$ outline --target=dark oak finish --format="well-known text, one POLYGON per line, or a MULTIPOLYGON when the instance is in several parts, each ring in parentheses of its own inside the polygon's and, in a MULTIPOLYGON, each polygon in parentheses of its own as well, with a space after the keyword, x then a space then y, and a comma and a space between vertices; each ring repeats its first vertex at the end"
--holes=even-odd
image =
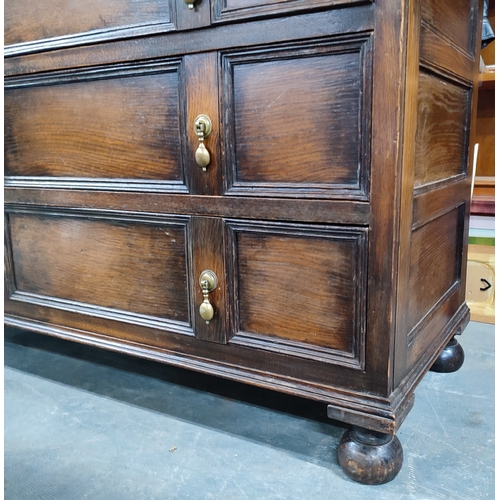
POLYGON ((422 0, 422 19, 438 32, 442 36, 449 40, 455 45, 473 56, 476 46, 476 31, 470 28, 475 26, 478 15, 477 3, 473 0, 422 0))
POLYGON ((77 68, 131 61, 144 60, 188 54, 238 48, 252 47, 257 45, 312 39, 325 36, 351 34, 373 30, 373 6, 364 4, 354 9, 343 10, 340 16, 336 10, 244 23, 239 23, 221 26, 216 29, 179 32, 173 32, 168 34, 134 39, 132 44, 129 40, 104 42, 99 44, 55 50, 22 56, 15 54, 4 61, 5 76, 23 75, 67 68, 77 68))
POLYGON ((7 47, 7 55, 11 52, 8 45, 17 45, 16 49, 27 52, 64 44, 71 44, 108 38, 117 38, 124 35, 139 34, 146 32, 165 31, 172 28, 173 6, 169 0, 143 0, 139 2, 132 0, 111 0, 104 2, 100 0, 88 0, 84 2, 77 0, 50 0, 42 2, 35 0, 17 0, 5 3, 4 12, 4 42, 7 47))
POLYGON ((226 293, 227 286, 225 278, 226 273, 224 239, 224 221, 219 218, 196 217, 191 220, 190 230, 191 252, 191 261, 193 265, 192 279, 193 313, 195 334, 197 338, 214 342, 226 343, 228 339, 226 293), (201 317, 198 310, 203 300, 202 290, 199 281, 199 277, 205 269, 214 272, 218 279, 218 287, 209 294, 209 299, 215 310, 215 315, 208 325, 201 317))
POLYGON ((63 177, 160 180, 182 185, 184 181, 181 158, 181 111, 179 62, 97 71, 93 74, 79 73, 61 76, 35 78, 21 85, 7 88, 5 94, 5 176, 63 177))
POLYGON ((461 220, 463 217, 461 207, 450 212, 415 230, 412 236, 410 258, 411 265, 410 272, 409 293, 411 298, 408 305, 409 309, 408 319, 410 332, 414 327, 448 293, 461 278, 459 265, 462 248, 462 226, 461 220))
POLYGON ((451 373, 459 370, 463 365, 465 358, 464 350, 455 337, 453 337, 440 354, 429 370, 440 373, 451 373))
POLYGON ((469 126, 471 109, 470 102, 471 89, 465 88, 455 83, 431 74, 425 71, 421 71, 419 77, 418 118, 416 137, 415 179, 416 187, 435 182, 446 180, 454 176, 467 173, 468 144, 467 131, 469 126))
POLYGON ((284 2, 281 0, 213 0, 213 15, 214 23, 220 22, 224 22, 268 15, 285 14, 289 12, 298 11, 337 6, 361 3, 364 0, 311 0, 306 3, 299 0, 291 0, 284 2))
POLYGON ((338 456, 339 462, 346 473, 351 479, 366 484, 377 485, 389 482, 397 476, 403 464, 403 450, 399 439, 395 436, 365 430, 355 427, 345 433, 340 442, 338 450, 338 456))
POLYGON ((249 224, 229 221, 234 274, 234 325, 236 336, 234 340, 239 342, 250 341, 253 345, 262 344, 261 349, 279 350, 313 358, 335 359, 344 355, 353 366, 362 367, 364 355, 365 313, 363 301, 366 271, 366 231, 353 229, 299 226, 280 224, 249 224))
POLYGON ((73 302, 189 323, 187 283, 186 225, 177 223, 148 223, 128 220, 66 216, 55 213, 10 213, 9 218, 10 239, 13 259, 13 278, 16 292, 52 298, 63 301, 69 309, 73 302))
POLYGON ((227 160, 228 194, 246 194, 262 196, 276 195, 329 196, 349 193, 366 199, 369 158, 367 141, 369 126, 367 111, 370 105, 370 39, 350 42, 299 46, 284 50, 243 53, 236 56, 225 55, 223 59, 224 85, 227 96, 222 105, 228 110, 224 127, 227 131, 225 143, 227 160))
POLYGON ((402 447, 394 436, 413 405, 415 386, 470 320, 464 294, 474 119, 476 107, 480 0, 379 0, 375 2, 352 0, 198 0, 191 11, 183 0, 169 2, 104 0, 90 9, 87 2, 71 0, 59 11, 56 0, 9 2, 6 6, 5 113, 5 322, 13 325, 324 402, 329 416, 357 427, 342 439, 338 461, 352 479, 377 485, 395 477, 402 464, 402 447), (209 115, 214 129, 204 142, 211 158, 204 172, 194 156, 200 142, 192 125, 199 114, 209 115), (205 297, 198 278, 206 269, 215 272, 219 284, 205 296, 215 311, 208 324, 198 310, 205 297))

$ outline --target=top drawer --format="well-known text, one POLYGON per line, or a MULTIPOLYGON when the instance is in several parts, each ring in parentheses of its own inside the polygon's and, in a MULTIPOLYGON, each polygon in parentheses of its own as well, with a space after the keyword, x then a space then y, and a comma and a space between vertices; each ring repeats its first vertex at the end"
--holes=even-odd
POLYGON ((213 0, 213 5, 212 10, 214 23, 221 22, 258 17, 268 15, 281 14, 293 11, 301 11, 320 8, 331 7, 348 4, 368 3, 366 1, 358 0, 213 0))
POLYGON ((22 44, 26 50, 36 42, 42 40, 52 40, 56 46, 63 46, 71 43, 77 35, 85 34, 88 42, 101 38, 106 39, 124 35, 123 31, 127 30, 131 34, 141 34, 145 32, 165 31, 173 28, 173 0, 92 0, 6 0, 4 7, 4 42, 6 46, 22 44))
MULTIPOLYGON (((5 55, 8 56, 97 42, 108 41, 157 33, 206 27, 215 24, 296 12, 301 12, 331 7, 371 3, 365 0, 133 0, 6 0, 4 8, 4 33, 5 55), (188 8, 188 3, 194 2, 193 8, 188 8)), ((340 18, 344 14, 339 12, 340 18)))

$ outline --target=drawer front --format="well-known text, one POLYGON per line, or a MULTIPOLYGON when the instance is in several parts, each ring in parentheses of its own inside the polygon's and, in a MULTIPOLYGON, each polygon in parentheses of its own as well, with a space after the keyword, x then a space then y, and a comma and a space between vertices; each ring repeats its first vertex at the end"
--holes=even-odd
POLYGON ((360 368, 364 362, 363 352, 365 325, 364 297, 366 288, 366 230, 349 228, 344 229, 283 224, 259 223, 246 223, 242 221, 227 221, 229 246, 231 250, 229 260, 233 273, 229 292, 235 299, 233 303, 233 328, 235 335, 230 342, 291 355, 337 363, 360 368))
POLYGON ((306 10, 353 5, 361 3, 366 3, 361 0, 258 0, 212 0, 213 20, 214 23, 223 22, 228 22, 241 19, 246 19, 271 15, 277 15, 306 10))
POLYGON ((92 41, 102 39, 116 38, 124 35, 124 31, 138 34, 142 32, 172 29, 172 6, 170 0, 104 0, 7 0, 4 7, 4 42, 6 46, 16 44, 31 45, 38 40, 56 39, 56 44, 65 39, 70 41, 80 35, 80 44, 82 39, 92 41))
POLYGON ((244 53, 223 55, 222 63, 224 92, 223 98, 226 163, 226 195, 266 196, 345 197, 365 200, 368 196, 370 116, 371 38, 363 37, 349 41, 323 41, 317 44, 306 44, 280 49, 257 49, 244 53))
POLYGON ((187 236, 187 219, 159 221, 104 217, 90 217, 38 212, 40 213, 9 213, 7 220, 7 237, 10 267, 7 277, 12 299, 119 321, 142 323, 153 323, 157 327, 166 327, 170 325, 187 328, 190 323, 188 283, 187 236))
POLYGON ((112 69, 94 68, 86 73, 80 72, 21 79, 16 83, 7 82, 5 96, 5 180, 32 177, 55 180, 64 178, 94 180, 85 187, 98 187, 98 181, 117 179, 125 182, 143 180, 162 184, 164 189, 187 191, 184 182, 181 136, 184 115, 179 83, 181 63, 176 60, 160 63, 137 65, 112 69))

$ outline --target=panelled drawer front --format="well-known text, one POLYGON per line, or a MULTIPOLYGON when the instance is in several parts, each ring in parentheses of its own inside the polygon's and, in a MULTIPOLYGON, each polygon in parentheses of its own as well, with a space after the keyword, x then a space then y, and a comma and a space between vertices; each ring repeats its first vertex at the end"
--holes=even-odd
POLYGON ((188 281, 187 232, 188 218, 153 220, 105 216, 81 216, 40 212, 8 213, 6 222, 10 268, 6 274, 12 299, 115 320, 151 325, 155 327, 189 329, 190 322, 188 281))
POLYGON ((6 81, 5 102, 5 173, 7 182, 33 177, 61 183, 63 179, 90 180, 85 187, 90 188, 99 187, 99 181, 111 181, 122 182, 124 190, 133 187, 132 181, 154 182, 161 189, 187 192, 184 179, 181 133, 184 127, 183 100, 180 95, 181 65, 179 60, 156 63, 133 65, 111 68, 95 68, 86 72, 74 72, 6 81))
POLYGON ((332 40, 273 49, 264 48, 236 54, 223 54, 222 65, 224 93, 222 102, 224 143, 226 162, 226 194, 260 196, 347 197, 364 200, 368 198, 371 67, 371 37, 364 36, 350 40, 332 40))
POLYGON ((284 14, 311 9, 346 6, 364 3, 362 0, 266 0, 212 0, 213 22, 226 22, 269 15, 284 14))
POLYGON ((230 294, 234 297, 232 313, 232 326, 235 335, 230 342, 282 353, 360 368, 364 366, 364 354, 366 270, 367 231, 363 229, 256 222, 232 221, 227 222, 230 267, 234 273, 230 278, 230 294))
POLYGON ((36 48, 36 41, 52 41, 55 46, 75 42, 103 40, 113 38, 122 37, 126 34, 138 34, 172 29, 172 3, 168 0, 105 0, 6 0, 4 8, 4 45, 22 45, 24 49, 29 49, 30 45, 36 48))

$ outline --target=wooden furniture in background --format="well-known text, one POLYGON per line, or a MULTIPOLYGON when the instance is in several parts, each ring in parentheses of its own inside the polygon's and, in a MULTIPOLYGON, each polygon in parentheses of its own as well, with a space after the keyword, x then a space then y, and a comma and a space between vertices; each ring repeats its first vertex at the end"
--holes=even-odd
POLYGON ((443 350, 445 371, 458 369, 464 357, 453 339, 469 321, 469 310, 464 301, 470 188, 471 140, 476 102, 481 1, 473 0, 310 0, 306 1, 200 0, 190 9, 183 1, 71 0, 63 11, 55 1, 8 0, 5 5, 5 161, 6 323, 324 402, 330 417, 353 425, 339 446, 339 461, 349 477, 372 485, 393 479, 402 465, 403 451, 395 434, 413 405, 415 387, 443 350), (211 155, 205 171, 197 163, 211 155))

